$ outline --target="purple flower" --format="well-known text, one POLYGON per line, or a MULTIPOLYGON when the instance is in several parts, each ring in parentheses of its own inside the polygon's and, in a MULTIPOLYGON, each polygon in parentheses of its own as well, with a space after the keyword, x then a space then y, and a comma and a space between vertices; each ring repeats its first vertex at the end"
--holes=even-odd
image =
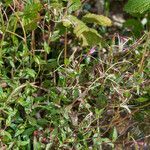
POLYGON ((97 48, 95 46, 91 48, 89 52, 89 55, 93 54, 96 50, 95 48, 97 48))

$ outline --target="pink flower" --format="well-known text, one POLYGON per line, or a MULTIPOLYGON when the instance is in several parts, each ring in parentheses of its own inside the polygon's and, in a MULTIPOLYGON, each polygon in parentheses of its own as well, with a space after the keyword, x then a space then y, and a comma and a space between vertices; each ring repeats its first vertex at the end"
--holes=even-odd
POLYGON ((96 48, 95 46, 91 48, 88 54, 90 55, 94 53, 96 51, 95 47, 96 48))

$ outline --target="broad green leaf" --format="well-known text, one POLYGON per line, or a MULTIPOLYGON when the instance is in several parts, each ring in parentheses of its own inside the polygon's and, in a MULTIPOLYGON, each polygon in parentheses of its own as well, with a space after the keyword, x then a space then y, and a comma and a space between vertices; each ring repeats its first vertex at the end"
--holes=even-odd
POLYGON ((89 28, 84 24, 80 24, 82 25, 77 25, 74 29, 74 35, 75 33, 77 37, 81 37, 79 36, 84 32, 89 31, 89 28))
POLYGON ((15 138, 16 137, 24 132, 25 129, 24 128, 22 129, 18 129, 15 134, 15 138))
POLYGON ((37 24, 40 19, 40 16, 38 12, 42 9, 42 7, 41 3, 34 3, 31 5, 32 4, 28 4, 26 5, 22 16, 23 16, 23 24, 26 30, 33 30, 37 28, 37 24))
POLYGON ((143 32, 144 27, 142 25, 141 21, 140 21, 136 19, 130 19, 126 20, 126 22, 124 23, 124 27, 126 27, 130 29, 133 34, 137 37, 140 37, 141 35, 142 30, 143 32))
POLYGON ((111 20, 109 18, 102 15, 98 15, 89 13, 90 14, 86 14, 83 18, 83 21, 89 23, 95 23, 99 25, 106 26, 111 26, 112 24, 111 20))
POLYGON ((75 27, 78 26, 82 26, 80 25, 85 26, 87 25, 82 21, 80 20, 76 17, 72 15, 68 15, 66 19, 67 19, 73 24, 71 25, 75 27))
POLYGON ((69 0, 70 3, 68 4, 70 4, 68 10, 71 14, 72 11, 74 11, 78 10, 81 6, 81 1, 79 0, 69 0))
POLYGON ((41 3, 33 3, 31 4, 26 4, 25 8, 24 9, 23 15, 24 19, 35 19, 35 16, 36 18, 38 13, 42 8, 42 7, 41 3))
POLYGON ((129 0, 125 6, 125 8, 124 8, 126 12, 133 14, 136 13, 140 13, 141 14, 147 11, 150 11, 150 0, 129 0))
POLYGON ((91 46, 99 44, 101 41, 101 37, 95 29, 92 29, 88 27, 85 23, 74 16, 70 15, 69 14, 68 18, 72 23, 73 29, 74 29, 73 31, 77 38, 78 37, 81 41, 82 39, 82 45, 85 46, 89 46, 89 45, 91 46))
POLYGON ((69 19, 72 24, 74 30, 74 34, 78 37, 85 31, 89 31, 89 29, 84 22, 83 22, 74 16, 69 15, 68 17, 68 21, 69 19))
POLYGON ((91 46, 98 45, 101 41, 101 37, 95 29, 89 29, 88 31, 84 31, 81 35, 80 37, 82 40, 83 44, 81 45, 86 46, 91 46))

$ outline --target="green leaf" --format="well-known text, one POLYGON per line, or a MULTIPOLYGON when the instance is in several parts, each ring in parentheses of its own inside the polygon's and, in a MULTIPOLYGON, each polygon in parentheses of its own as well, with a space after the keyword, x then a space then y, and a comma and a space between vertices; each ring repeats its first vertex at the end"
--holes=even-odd
POLYGON ((58 0, 50 0, 50 6, 56 9, 57 10, 58 10, 62 9, 63 5, 62 1, 58 0))
POLYGON ((76 27, 80 26, 82 28, 88 28, 84 22, 80 20, 76 17, 72 15, 68 15, 65 20, 64 18, 64 21, 69 21, 72 25, 72 27, 76 27))
POLYGON ((33 69, 27 68, 26 70, 27 74, 34 78, 36 74, 36 73, 33 69))
POLYGON ((10 141, 12 138, 12 137, 10 133, 6 131, 2 130, 1 129, 0 136, 4 136, 4 138, 8 138, 10 141))
POLYGON ((23 99, 25 98, 20 97, 20 99, 19 97, 17 101, 21 106, 25 107, 29 106, 29 103, 28 102, 23 99))
POLYGON ((24 146, 30 143, 28 142, 30 141, 17 141, 17 144, 20 146, 24 146))
POLYGON ((70 0, 70 1, 69 5, 70 3, 68 10, 71 14, 72 11, 74 11, 78 10, 81 6, 81 1, 79 0, 70 0))
POLYGON ((85 22, 90 23, 95 23, 99 25, 106 26, 111 26, 112 24, 111 20, 109 18, 102 15, 98 15, 89 13, 90 14, 86 14, 83 18, 82 20, 85 22))
POLYGON ((101 37, 95 29, 89 29, 88 31, 85 31, 81 34, 80 39, 81 37, 83 44, 82 42, 82 46, 91 46, 98 45, 101 41, 101 37))
POLYGON ((144 27, 143 27, 141 22, 139 20, 135 19, 130 19, 126 20, 126 22, 124 23, 124 27, 126 27, 130 29, 136 37, 140 37, 141 35, 142 30, 143 32, 144 27))
POLYGON ((125 8, 124 8, 126 12, 133 14, 136 13, 140 13, 141 14, 147 11, 150 11, 150 0, 129 0, 125 6, 125 8))
POLYGON ((66 18, 68 18, 72 24, 72 26, 74 30, 75 31, 73 31, 77 38, 78 37, 81 41, 82 39, 82 45, 85 46, 91 46, 99 44, 101 41, 101 37, 95 29, 92 29, 88 27, 85 23, 74 16, 70 15, 66 18))
POLYGON ((112 135, 112 141, 115 142, 116 141, 118 136, 117 131, 118 130, 114 127, 112 135))
POLYGON ((23 16, 25 19, 35 19, 35 16, 36 18, 38 13, 42 8, 42 7, 41 3, 34 3, 30 4, 27 4, 24 9, 23 16))
POLYGON ((9 62, 12 68, 15 68, 15 63, 14 65, 13 59, 12 61, 10 56, 9 59, 10 57, 9 62))
POLYGON ((10 115, 9 115, 7 119, 6 120, 6 125, 9 126, 11 125, 12 119, 10 115))
POLYGON ((83 32, 89 31, 89 28, 84 24, 82 23, 78 25, 74 28, 74 35, 75 33, 77 37, 80 37, 83 32))
POLYGON ((33 134, 33 132, 37 129, 35 127, 31 127, 27 129, 25 129, 25 131, 23 133, 24 135, 29 136, 33 134))
POLYGON ((24 129, 20 129, 16 131, 15 136, 16 137, 24 132, 25 129, 23 128, 24 129))
POLYGON ((39 65, 40 65, 40 60, 39 56, 35 56, 35 54, 33 58, 35 62, 39 65))
POLYGON ((37 120, 34 118, 30 116, 27 116, 27 118, 29 122, 32 126, 36 126, 37 124, 37 120))
POLYGON ((98 108, 102 108, 106 107, 107 103, 107 97, 105 96, 106 95, 101 92, 100 92, 98 93, 97 94, 98 98, 96 100, 96 104, 98 108))
POLYGON ((50 47, 47 42, 44 42, 44 49, 47 54, 51 53, 50 52, 50 47))
POLYGON ((39 142, 38 141, 36 136, 34 136, 33 141, 33 150, 41 150, 41 143, 39 142))
POLYGON ((23 19, 23 21, 22 21, 25 28, 25 29, 30 31, 31 30, 35 30, 37 28, 37 24, 40 19, 40 16, 38 12, 42 9, 42 7, 41 3, 33 3, 31 4, 27 4, 25 7, 24 11, 22 15, 23 19))
POLYGON ((37 28, 37 24, 39 20, 38 16, 33 20, 25 20, 24 18, 23 22, 25 29, 25 30, 30 31, 35 30, 37 28))
POLYGON ((47 125, 49 123, 48 120, 47 120, 43 118, 42 118, 38 120, 37 119, 37 124, 41 126, 47 125))
POLYGON ((5 1, 4 5, 8 6, 13 3, 13 0, 5 0, 5 1))
POLYGON ((140 103, 145 102, 149 101, 149 98, 145 97, 141 97, 135 100, 138 102, 142 102, 140 103))

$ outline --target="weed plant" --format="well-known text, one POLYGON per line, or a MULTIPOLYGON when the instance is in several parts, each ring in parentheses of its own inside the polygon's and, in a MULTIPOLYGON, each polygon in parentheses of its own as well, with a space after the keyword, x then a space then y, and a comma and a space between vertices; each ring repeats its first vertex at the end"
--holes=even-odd
MULTIPOLYGON (((117 33, 109 33, 107 29, 111 30, 112 21, 106 16, 89 13, 82 9, 85 3, 79 0, 63 1, 45 1, 31 0, 16 1, 9 0, 0 2, 0 149, 26 150, 59 149, 74 150, 103 149, 127 149, 144 147, 149 147, 150 129, 150 117, 149 119, 150 112, 149 108, 150 104, 149 98, 150 88, 149 72, 150 64, 149 58, 150 40, 150 33, 147 28, 143 29, 138 36, 123 36, 117 33)), ((129 11, 127 4, 126 8, 129 11)))

